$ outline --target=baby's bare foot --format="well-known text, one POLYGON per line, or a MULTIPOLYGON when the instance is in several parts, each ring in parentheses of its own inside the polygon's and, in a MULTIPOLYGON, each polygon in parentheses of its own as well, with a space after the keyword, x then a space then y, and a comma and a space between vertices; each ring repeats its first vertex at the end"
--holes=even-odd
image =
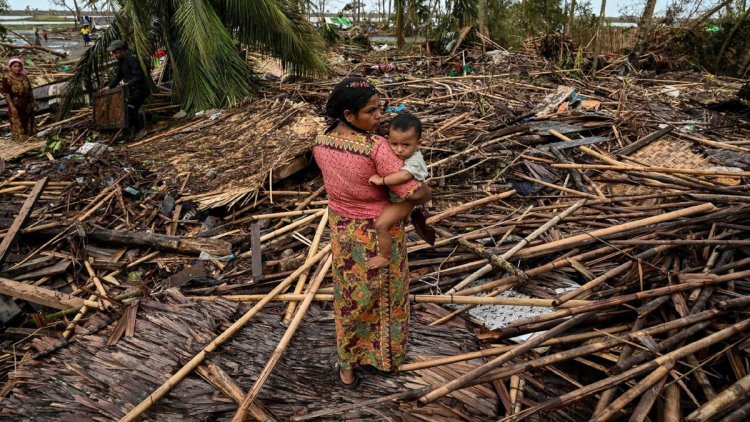
POLYGON ((383 257, 378 255, 378 256, 368 259, 366 263, 366 266, 368 270, 378 269, 382 268, 386 266, 390 263, 390 259, 383 257))

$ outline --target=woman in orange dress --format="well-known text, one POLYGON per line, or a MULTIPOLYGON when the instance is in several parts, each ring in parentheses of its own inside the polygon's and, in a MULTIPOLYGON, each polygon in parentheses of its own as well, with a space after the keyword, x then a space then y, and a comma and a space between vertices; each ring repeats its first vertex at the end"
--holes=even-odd
POLYGON ((27 72, 21 59, 15 58, 11 58, 8 62, 9 70, 0 83, 0 91, 6 99, 13 141, 22 142, 28 140, 29 137, 36 135, 36 131, 34 117, 34 112, 35 104, 33 94, 33 89, 27 76, 27 72))

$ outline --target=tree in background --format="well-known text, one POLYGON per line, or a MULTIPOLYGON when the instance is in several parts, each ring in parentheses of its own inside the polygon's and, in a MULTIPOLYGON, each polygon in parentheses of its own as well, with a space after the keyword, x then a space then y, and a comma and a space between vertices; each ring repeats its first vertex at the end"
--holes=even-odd
POLYGON ((81 22, 81 16, 82 16, 78 1, 76 0, 72 0, 72 2, 65 0, 51 0, 51 3, 55 6, 64 8, 70 11, 75 17, 75 27, 77 28, 79 23, 81 22))
MULTIPOLYGON (((10 7, 8 1, 6 0, 0 0, 0 14, 4 14, 10 11, 10 7)), ((1 39, 5 39, 7 34, 7 29, 4 25, 0 24, 0 37, 1 39)))
POLYGON ((117 0, 117 13, 113 23, 85 53, 79 61, 63 109, 68 109, 84 87, 89 91, 101 85, 102 73, 110 59, 105 49, 113 39, 121 39, 127 42, 134 53, 145 62, 157 48, 166 48, 172 85, 172 93, 186 111, 195 111, 236 104, 260 86, 260 80, 240 52, 240 43, 280 59, 285 68, 295 74, 305 75, 324 71, 328 67, 321 53, 322 43, 318 34, 292 3, 286 0, 117 0))

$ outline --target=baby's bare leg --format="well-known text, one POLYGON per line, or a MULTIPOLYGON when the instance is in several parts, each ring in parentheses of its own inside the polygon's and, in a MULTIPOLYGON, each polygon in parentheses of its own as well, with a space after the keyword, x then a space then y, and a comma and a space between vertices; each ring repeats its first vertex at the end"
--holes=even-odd
POLYGON ((393 241, 390 232, 391 227, 408 217, 414 207, 414 205, 407 201, 399 203, 392 203, 387 206, 376 220, 374 225, 377 232, 377 236, 379 252, 378 256, 368 260, 367 265, 368 269, 375 269, 384 267, 390 263, 391 249, 393 241))

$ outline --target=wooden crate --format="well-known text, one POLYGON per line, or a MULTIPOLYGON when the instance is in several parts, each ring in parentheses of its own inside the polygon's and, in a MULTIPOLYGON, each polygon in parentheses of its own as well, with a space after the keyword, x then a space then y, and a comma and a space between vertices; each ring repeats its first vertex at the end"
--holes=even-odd
POLYGON ((105 92, 93 94, 93 118, 94 124, 97 129, 121 129, 127 127, 127 108, 125 100, 125 86, 119 86, 105 92))

